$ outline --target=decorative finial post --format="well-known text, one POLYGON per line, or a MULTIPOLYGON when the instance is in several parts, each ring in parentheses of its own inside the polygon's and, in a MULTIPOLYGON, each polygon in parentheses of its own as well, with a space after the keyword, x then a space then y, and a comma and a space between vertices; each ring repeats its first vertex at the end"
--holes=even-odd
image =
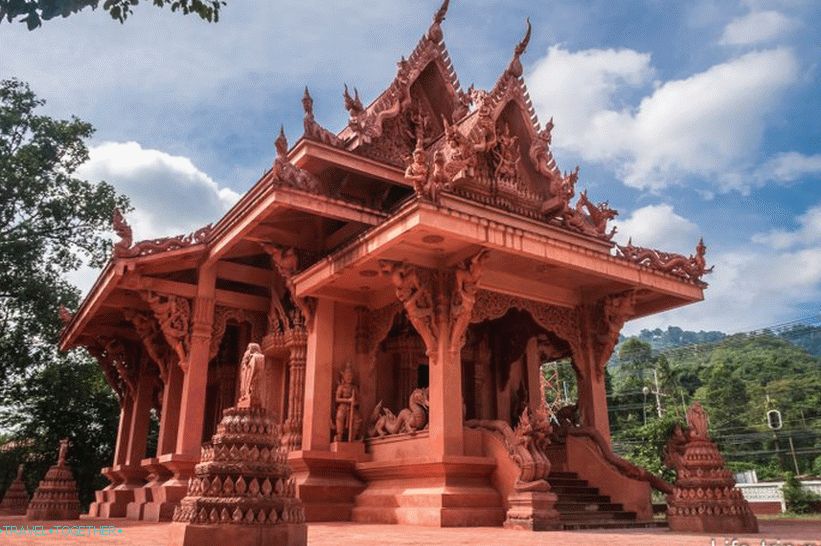
POLYGON ((280 131, 275 143, 277 153, 277 157, 284 159, 287 157, 288 149, 288 142, 285 133, 284 129, 284 125, 281 125, 280 131))
POLYGON ((307 85, 306 85, 304 90, 304 94, 302 100, 302 102, 305 114, 313 117, 313 100, 309 92, 307 85))
POLYGON ((522 76, 523 72, 523 68, 520 59, 521 56, 526 50, 530 40, 532 31, 532 26, 528 17, 526 20, 527 28, 525 35, 522 39, 516 46, 514 50, 514 54, 507 71, 513 77, 518 78, 522 76))
POLYGON ((433 20, 427 32, 427 38, 436 43, 442 42, 443 34, 441 28, 441 24, 445 19, 449 5, 449 0, 444 0, 437 11, 435 12, 433 20))

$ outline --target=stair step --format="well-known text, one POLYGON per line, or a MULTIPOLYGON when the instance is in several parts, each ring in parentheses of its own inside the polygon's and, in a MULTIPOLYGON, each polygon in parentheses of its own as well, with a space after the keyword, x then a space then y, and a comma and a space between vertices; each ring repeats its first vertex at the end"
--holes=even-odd
POLYGON ((558 496, 557 502, 570 503, 607 503, 611 502, 610 497, 602 495, 587 495, 565 494, 559 494, 558 496))
POLYGON ((564 530, 608 529, 631 528, 668 528, 667 521, 633 521, 625 520, 623 521, 587 521, 563 522, 563 526, 564 530))
POLYGON ((624 511, 623 505, 618 503, 598 502, 568 502, 558 501, 555 506, 556 510, 562 513, 589 512, 619 512, 624 511))
POLYGON ((595 512, 564 512, 560 513, 562 522, 593 521, 633 520, 637 519, 634 512, 617 511, 607 512, 595 512))
POLYGON ((580 495, 599 495, 599 489, 595 487, 591 487, 587 486, 583 487, 578 486, 574 486, 552 485, 551 490, 552 488, 553 492, 560 496, 563 494, 580 495))
POLYGON ((548 481, 549 480, 555 477, 556 478, 578 479, 578 474, 573 472, 550 472, 548 477, 548 481))
POLYGON ((548 479, 548 481, 553 487, 557 486, 566 487, 587 487, 589 483, 585 480, 580 479, 562 478, 556 478, 551 475, 548 479))

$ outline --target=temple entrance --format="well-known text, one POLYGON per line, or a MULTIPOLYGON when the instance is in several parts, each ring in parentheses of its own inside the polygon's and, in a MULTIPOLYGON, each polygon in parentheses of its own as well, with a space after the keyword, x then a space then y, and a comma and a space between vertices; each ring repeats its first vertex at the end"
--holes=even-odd
POLYGON ((542 364, 548 359, 555 359, 567 356, 570 351, 568 344, 562 339, 538 325, 527 312, 511 308, 503 317, 472 325, 468 330, 467 341, 462 352, 462 370, 465 419, 502 420, 514 428, 527 405, 540 402, 542 364))

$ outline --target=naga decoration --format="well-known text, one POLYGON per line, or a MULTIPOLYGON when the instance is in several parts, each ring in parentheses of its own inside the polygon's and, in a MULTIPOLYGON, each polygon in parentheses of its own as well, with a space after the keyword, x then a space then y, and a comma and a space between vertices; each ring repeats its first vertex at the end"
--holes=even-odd
POLYGON ((284 126, 281 126, 279 134, 275 142, 276 156, 272 169, 274 184, 298 189, 313 193, 318 193, 321 188, 321 183, 317 177, 311 173, 292 164, 288 158, 288 141, 284 131, 284 126))
POLYGON ((667 496, 667 518, 671 530, 676 531, 724 533, 754 533, 758 531, 757 521, 740 490, 735 487, 734 475, 726 466, 718 448, 709 436, 707 414, 699 403, 695 402, 687 411, 688 426, 676 425, 665 449, 665 464, 676 471, 676 479, 673 490, 667 496))
POLYGON ((472 257, 457 265, 455 271, 455 288, 451 297, 450 320, 450 351, 455 352, 461 351, 465 343, 465 334, 470 323, 478 289, 478 283, 490 253, 487 249, 483 249, 472 257))
POLYGON ((113 224, 115 233, 121 238, 114 245, 114 258, 129 258, 153 255, 158 253, 176 250, 206 243, 210 238, 213 226, 209 224, 190 233, 160 238, 144 240, 134 243, 132 229, 118 209, 114 209, 113 224))
POLYGON ((428 412, 429 406, 428 389, 414 389, 409 398, 408 407, 402 410, 397 416, 387 408, 383 407, 382 400, 377 404, 372 413, 368 430, 369 437, 373 438, 396 434, 411 433, 428 428, 428 412))
POLYGON ((304 112, 304 137, 326 144, 338 147, 343 145, 342 141, 335 135, 327 129, 321 126, 315 119, 313 111, 313 100, 306 85, 302 101, 304 112))
POLYGON ((359 433, 363 418, 359 415, 359 387, 353 383, 354 375, 352 364, 349 360, 340 376, 340 381, 335 392, 335 401, 336 405, 335 420, 334 441, 340 442, 344 440, 350 442, 359 439, 359 433))
POLYGON ((544 530, 557 527, 559 515, 555 509, 556 495, 550 491, 548 480, 551 466, 547 453, 552 431, 546 409, 543 402, 538 402, 535 408, 525 407, 520 416, 516 427, 512 429, 507 422, 499 420, 467 420, 464 426, 488 431, 499 442, 503 445, 509 458, 518 467, 519 472, 507 498, 508 510, 504 525, 508 528, 524 528, 534 530, 544 530))
MULTIPOLYGON (((618 211, 610 208, 608 202, 595 204, 588 199, 586 189, 580 195, 574 209, 568 209, 564 211, 563 220, 564 225, 581 233, 610 241, 616 232, 616 226, 607 232, 607 223, 618 215, 618 211)), ((578 171, 571 174, 573 185, 578 177, 578 171)))
POLYGON ((634 246, 631 238, 625 246, 617 245, 617 256, 637 264, 659 271, 702 285, 707 285, 701 280, 701 276, 713 272, 713 267, 707 268, 705 256, 707 248, 701 237, 696 247, 696 253, 687 257, 680 254, 664 252, 658 250, 634 246))

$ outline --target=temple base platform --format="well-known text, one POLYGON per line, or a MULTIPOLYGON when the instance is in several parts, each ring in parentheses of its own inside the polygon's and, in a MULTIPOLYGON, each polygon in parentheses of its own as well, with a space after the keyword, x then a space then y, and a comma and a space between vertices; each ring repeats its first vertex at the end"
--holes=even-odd
POLYGON ((298 524, 280 524, 271 526, 263 525, 241 525, 237 524, 213 525, 203 525, 180 523, 176 522, 171 524, 168 546, 199 546, 207 544, 222 544, 236 546, 261 546, 274 545, 301 546, 307 544, 307 527, 304 523, 298 524))

